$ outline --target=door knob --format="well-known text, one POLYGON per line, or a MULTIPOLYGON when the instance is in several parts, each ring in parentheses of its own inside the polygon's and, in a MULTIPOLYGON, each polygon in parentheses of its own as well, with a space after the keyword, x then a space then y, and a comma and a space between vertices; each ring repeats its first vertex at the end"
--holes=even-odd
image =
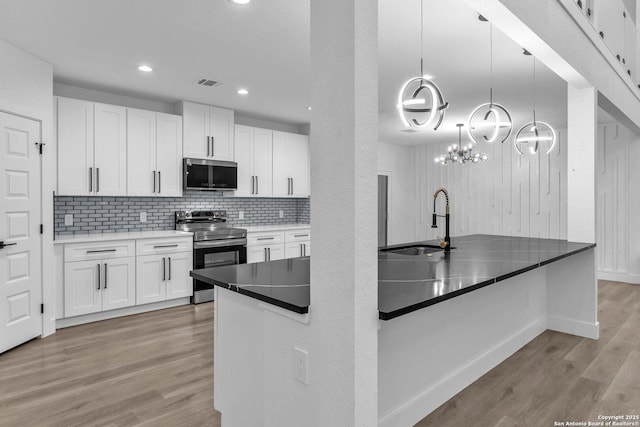
POLYGON ((4 241, 0 241, 0 249, 2 249, 7 246, 17 245, 17 243, 6 243, 5 245, 4 241))

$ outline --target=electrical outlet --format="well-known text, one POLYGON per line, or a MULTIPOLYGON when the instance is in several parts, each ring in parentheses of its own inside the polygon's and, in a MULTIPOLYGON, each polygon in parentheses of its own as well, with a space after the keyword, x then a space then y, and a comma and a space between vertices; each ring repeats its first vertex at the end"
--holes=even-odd
POLYGON ((238 217, 240 220, 244 219, 244 211, 239 211, 238 216, 238 217))
POLYGON ((65 214, 64 218, 64 222, 65 226, 72 226, 73 224, 73 214, 65 214))
POLYGON ((304 384, 308 385, 308 351, 304 350, 294 346, 294 378, 304 384))
POLYGON ((140 212, 140 222, 147 222, 147 213, 145 212, 140 212))
POLYGON ((284 217, 284 213, 283 210, 280 210, 279 213, 279 218, 283 218, 284 217))

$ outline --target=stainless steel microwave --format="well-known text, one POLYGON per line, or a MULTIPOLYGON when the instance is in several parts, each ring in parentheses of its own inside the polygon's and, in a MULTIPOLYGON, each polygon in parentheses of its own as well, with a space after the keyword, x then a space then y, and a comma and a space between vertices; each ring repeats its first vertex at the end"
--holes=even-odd
POLYGON ((184 158, 183 163, 183 190, 216 191, 233 190, 237 189, 237 163, 226 161, 220 161, 204 159, 184 158))

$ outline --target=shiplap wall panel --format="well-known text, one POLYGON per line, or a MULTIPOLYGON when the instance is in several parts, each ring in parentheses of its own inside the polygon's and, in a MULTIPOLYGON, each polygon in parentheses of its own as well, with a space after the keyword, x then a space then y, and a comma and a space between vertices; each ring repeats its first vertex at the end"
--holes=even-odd
MULTIPOLYGON (((437 188, 445 187, 450 195, 452 225, 451 236, 479 233, 550 238, 566 238, 566 163, 566 131, 560 131, 558 144, 550 154, 540 152, 535 155, 519 155, 511 143, 497 144, 479 144, 478 150, 489 155, 489 161, 476 164, 453 164, 445 166, 434 163, 434 157, 446 151, 446 145, 430 145, 416 149, 416 186, 422 211, 417 224, 418 238, 433 238, 444 233, 444 220, 439 220, 437 230, 431 230, 432 197, 437 188)), ((444 198, 439 198, 437 207, 438 213, 444 213, 444 198)))

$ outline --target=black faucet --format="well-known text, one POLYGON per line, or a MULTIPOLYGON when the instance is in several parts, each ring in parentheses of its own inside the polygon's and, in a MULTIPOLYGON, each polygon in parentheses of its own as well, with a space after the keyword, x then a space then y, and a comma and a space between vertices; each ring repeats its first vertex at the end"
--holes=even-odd
POLYGON ((450 252, 451 248, 450 235, 450 222, 449 203, 449 199, 448 192, 444 188, 440 188, 434 193, 433 212, 433 220, 431 228, 438 228, 437 223, 437 217, 445 217, 445 235, 444 240, 440 240, 440 245, 444 250, 446 252, 450 252), (446 208, 445 215, 436 215, 436 202, 437 198, 440 193, 444 193, 446 200, 446 208))

